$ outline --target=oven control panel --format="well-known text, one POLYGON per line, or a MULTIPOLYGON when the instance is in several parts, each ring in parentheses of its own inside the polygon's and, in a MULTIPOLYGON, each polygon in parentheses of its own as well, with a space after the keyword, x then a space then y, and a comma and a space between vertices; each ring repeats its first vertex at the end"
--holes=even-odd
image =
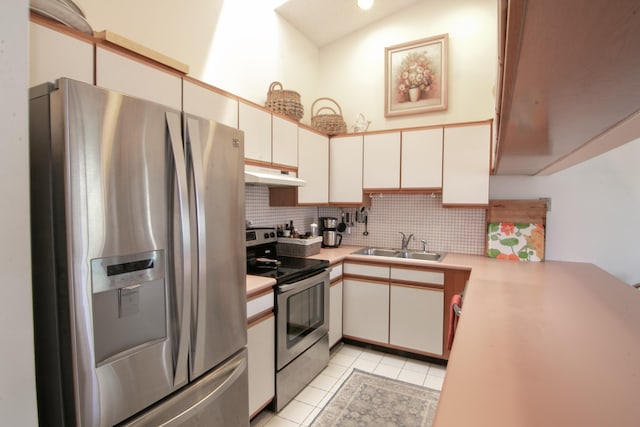
POLYGON ((247 247, 270 243, 276 243, 277 241, 276 228, 264 228, 251 228, 246 229, 246 245, 247 247))

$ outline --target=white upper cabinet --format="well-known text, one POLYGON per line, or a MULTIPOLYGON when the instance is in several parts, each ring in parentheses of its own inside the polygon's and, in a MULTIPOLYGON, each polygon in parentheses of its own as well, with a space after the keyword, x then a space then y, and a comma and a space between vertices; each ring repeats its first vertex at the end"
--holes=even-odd
POLYGON ((59 78, 64 77, 84 82, 90 84, 94 84, 94 44, 90 42, 46 27, 30 21, 29 34, 29 85, 33 86, 47 82, 54 82, 59 78))
POLYGON ((442 189, 443 128, 432 128, 430 129, 425 129, 402 132, 402 153, 401 160, 402 164, 401 177, 401 187, 404 189, 442 189))
POLYGON ((273 114, 272 119, 272 163, 278 165, 292 166, 294 167, 298 166, 298 124, 273 114))
POLYGON ((484 123, 446 127, 444 131, 443 178, 443 205, 459 205, 484 206, 488 204, 490 164, 491 129, 491 122, 484 123))
POLYGON ((182 80, 181 75, 172 73, 157 67, 101 46, 96 47, 96 85, 101 87, 158 103, 178 110, 182 110, 182 80))
POLYGON ((212 89, 188 80, 183 79, 183 110, 187 113, 195 115, 203 118, 210 119, 234 128, 238 128, 238 100, 234 97, 220 93, 212 89))
POLYGON ((271 125, 272 121, 270 113, 250 104, 246 103, 241 100, 239 103, 239 129, 244 130, 245 146, 245 158, 262 162, 271 163, 271 125))
POLYGON ((324 204, 328 203, 329 191, 329 141, 327 137, 303 128, 298 128, 298 144, 299 152, 298 177, 306 181, 306 185, 297 189, 298 193, 298 204, 324 204))
POLYGON ((360 134, 356 136, 339 136, 330 138, 329 166, 329 202, 336 204, 362 204, 363 198, 363 180, 362 176, 363 164, 363 138, 360 134))
POLYGON ((243 130, 245 135, 245 158, 251 160, 285 167, 296 168, 298 164, 298 127, 296 123, 274 115, 259 107, 239 100, 239 115, 238 119, 239 129, 243 130))
POLYGON ((400 188, 400 132, 393 132, 391 133, 381 133, 364 135, 363 168, 363 188, 368 189, 396 189, 400 188))

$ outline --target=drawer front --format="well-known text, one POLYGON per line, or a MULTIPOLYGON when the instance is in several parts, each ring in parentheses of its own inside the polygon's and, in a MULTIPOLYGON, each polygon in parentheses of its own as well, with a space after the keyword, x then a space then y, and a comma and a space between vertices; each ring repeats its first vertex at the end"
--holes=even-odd
POLYGON ((427 270, 409 269, 391 267, 390 277, 392 281, 397 280, 431 284, 444 286, 444 272, 440 272, 427 270))
POLYGON ((248 319, 260 313, 274 308, 274 297, 273 292, 271 292, 247 301, 247 317, 248 319))
POLYGON ((389 280, 389 272, 390 268, 387 266, 383 266, 363 264, 349 263, 344 263, 344 274, 371 277, 385 279, 389 280))
POLYGON ((338 263, 340 264, 333 265, 331 268, 330 275, 330 281, 332 281, 335 279, 339 278, 343 273, 343 267, 342 263, 338 263))

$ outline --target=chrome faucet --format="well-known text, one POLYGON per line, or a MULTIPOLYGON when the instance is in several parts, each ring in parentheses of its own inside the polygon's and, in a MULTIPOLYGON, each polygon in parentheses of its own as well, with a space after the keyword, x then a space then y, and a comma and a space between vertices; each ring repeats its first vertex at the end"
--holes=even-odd
POLYGON ((423 246, 423 252, 428 252, 428 245, 426 240, 421 240, 421 242, 423 246))
POLYGON ((402 236, 402 250, 407 250, 409 242, 413 236, 413 234, 411 234, 407 237, 403 232, 399 232, 402 236))

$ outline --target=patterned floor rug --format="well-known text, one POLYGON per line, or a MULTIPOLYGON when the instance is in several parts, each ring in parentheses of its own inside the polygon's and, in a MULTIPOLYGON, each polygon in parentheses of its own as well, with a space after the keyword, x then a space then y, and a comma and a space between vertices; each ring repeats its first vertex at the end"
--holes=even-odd
POLYGON ((318 415, 310 426, 315 427, 349 427, 353 426, 424 427, 431 427, 440 394, 438 391, 404 382, 391 379, 355 369, 336 393, 332 399, 318 415))

